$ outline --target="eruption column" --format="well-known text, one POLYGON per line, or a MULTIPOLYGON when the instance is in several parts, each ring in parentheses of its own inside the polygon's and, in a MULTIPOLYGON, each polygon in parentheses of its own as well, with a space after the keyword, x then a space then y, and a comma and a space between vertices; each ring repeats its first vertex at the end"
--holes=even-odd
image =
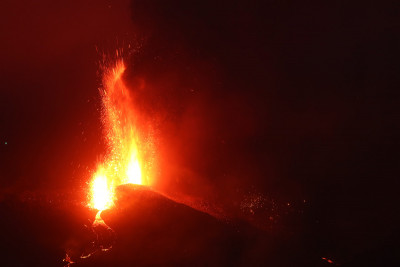
MULTIPOLYGON (((120 185, 129 183, 143 185, 148 185, 143 174, 141 162, 141 154, 139 149, 139 137, 137 133, 137 117, 132 106, 132 99, 129 91, 122 80, 122 76, 125 70, 125 66, 122 59, 118 59, 111 67, 104 68, 103 75, 103 85, 100 91, 102 99, 102 119, 103 127, 108 148, 108 153, 104 160, 98 164, 97 169, 90 184, 89 201, 88 206, 98 211, 93 224, 88 228, 95 234, 95 239, 92 243, 92 248, 87 252, 81 255, 80 258, 85 258, 89 257, 98 251, 106 251, 110 249, 115 238, 114 231, 105 223, 101 217, 101 212, 114 206, 115 192, 115 188, 120 185)), ((69 264, 75 263, 67 253, 65 260, 69 264)))

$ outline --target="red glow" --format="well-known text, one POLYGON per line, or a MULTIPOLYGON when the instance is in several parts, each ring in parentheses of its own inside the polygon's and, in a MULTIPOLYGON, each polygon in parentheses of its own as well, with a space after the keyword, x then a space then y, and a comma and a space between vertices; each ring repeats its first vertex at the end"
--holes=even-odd
POLYGON ((132 99, 129 91, 122 80, 122 76, 125 70, 125 66, 122 59, 118 59, 113 66, 105 70, 103 78, 103 87, 101 92, 103 107, 103 114, 102 118, 107 142, 109 149, 109 153, 103 162, 99 164, 91 182, 91 198, 89 204, 90 207, 101 211, 109 208, 113 205, 115 196, 114 191, 118 185, 130 183, 132 184, 149 185, 147 177, 143 172, 143 165, 141 156, 139 136, 137 130, 137 116, 132 106, 132 99))

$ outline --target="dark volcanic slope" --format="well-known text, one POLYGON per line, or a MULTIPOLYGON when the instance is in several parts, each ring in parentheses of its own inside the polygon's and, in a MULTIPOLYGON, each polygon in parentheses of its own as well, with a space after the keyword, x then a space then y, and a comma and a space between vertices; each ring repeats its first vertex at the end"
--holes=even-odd
MULTIPOLYGON (((166 266, 210 266, 245 265, 246 257, 250 255, 248 249, 252 247, 251 239, 255 237, 259 240, 260 234, 256 230, 242 226, 235 226, 222 222, 207 214, 200 212, 182 204, 177 203, 163 196, 144 187, 131 185, 125 185, 118 188, 118 197, 116 208, 102 212, 102 219, 115 231, 116 237, 115 245, 111 250, 81 262, 82 265, 100 264, 105 265, 166 266), (246 239, 242 232, 246 228, 246 239)), ((253 259, 261 263, 261 258, 253 257, 253 259)))
POLYGON ((173 201, 146 187, 130 185, 124 185, 117 188, 117 198, 115 207, 102 213, 102 218, 114 230, 113 235, 104 234, 104 229, 99 227, 97 232, 106 241, 101 244, 113 243, 113 248, 105 253, 98 250, 89 258, 79 259, 80 254, 96 251, 96 247, 91 245, 96 239, 96 234, 90 230, 96 211, 90 211, 77 202, 68 202, 67 197, 55 203, 52 199, 43 201, 37 196, 23 199, 9 196, 0 201, 1 225, 1 266, 62 266, 66 263, 62 261, 66 250, 76 263, 72 266, 328 266, 329 264, 313 251, 304 246, 305 239, 286 238, 278 234, 273 236, 242 222, 225 222, 187 206, 173 201), (3 238, 10 235, 15 238, 3 238))

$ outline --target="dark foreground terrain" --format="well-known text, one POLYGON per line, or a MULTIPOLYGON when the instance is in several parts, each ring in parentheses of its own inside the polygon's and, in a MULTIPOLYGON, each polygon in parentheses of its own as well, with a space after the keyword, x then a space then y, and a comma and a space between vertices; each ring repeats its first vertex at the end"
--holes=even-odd
MULTIPOLYGON (((123 185, 118 188, 116 206, 112 209, 103 211, 102 218, 113 230, 108 230, 102 226, 98 226, 93 233, 91 226, 96 212, 88 210, 82 204, 32 200, 10 197, 3 198, 0 204, 1 218, 1 266, 63 266, 67 264, 64 260, 66 251, 74 262, 73 266, 395 266, 395 247, 388 241, 386 247, 374 248, 360 256, 346 255, 349 251, 330 250, 331 255, 341 260, 335 262, 319 253, 329 246, 321 239, 318 247, 311 242, 312 235, 286 235, 281 233, 275 234, 258 229, 244 222, 220 220, 182 204, 173 201, 145 187, 130 185, 123 185), (114 246, 106 252, 101 251, 100 246, 106 247, 114 246), (79 256, 93 254, 83 260, 79 256)), ((343 240, 343 248, 349 241, 343 240)))
POLYGON ((95 216, 95 211, 87 210, 84 205, 50 201, 41 201, 9 197, 3 198, 0 204, 2 237, 1 248, 1 256, 2 266, 62 266, 68 264, 63 259, 67 250, 75 266, 329 266, 328 262, 322 259, 307 246, 302 245, 298 237, 290 240, 257 229, 244 222, 222 221, 184 205, 173 201, 145 187, 130 185, 125 185, 118 188, 118 199, 114 208, 103 212, 102 217, 114 232, 109 232, 103 227, 98 227, 96 232, 92 232, 90 226, 95 216), (114 245, 109 251, 101 252, 98 245, 106 247, 110 244, 114 245), (80 260, 79 255, 92 253, 91 257, 80 260))

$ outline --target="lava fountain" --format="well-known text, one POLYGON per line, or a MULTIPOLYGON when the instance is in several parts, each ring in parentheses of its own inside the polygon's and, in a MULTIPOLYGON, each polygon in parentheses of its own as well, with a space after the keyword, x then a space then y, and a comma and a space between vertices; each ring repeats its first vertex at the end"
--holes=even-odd
POLYGON ((109 152, 104 161, 99 164, 91 183, 91 197, 89 207, 99 210, 97 218, 101 211, 112 207, 114 202, 114 190, 119 185, 129 183, 143 185, 148 184, 142 173, 141 155, 139 149, 139 135, 136 127, 137 123, 137 118, 132 107, 132 99, 129 91, 122 80, 122 76, 125 70, 125 66, 122 59, 116 61, 115 65, 105 70, 103 75, 103 86, 100 90, 102 98, 103 109, 102 120, 109 152))
MULTIPOLYGON (((122 76, 125 70, 125 66, 122 59, 117 59, 115 63, 103 69, 103 85, 100 89, 100 93, 102 100, 102 123, 108 150, 104 159, 99 163, 90 183, 89 194, 88 207, 97 210, 96 216, 92 226, 87 228, 94 234, 96 240, 92 242, 91 247, 88 251, 82 254, 79 258, 86 258, 98 251, 105 251, 111 248, 112 244, 103 244, 104 233, 114 235, 113 230, 105 224, 100 215, 102 211, 111 208, 114 204, 116 187, 123 184, 128 184, 149 185, 148 179, 143 170, 144 165, 142 160, 143 152, 139 150, 139 142, 140 138, 137 127, 138 119, 132 106, 132 98, 130 92, 122 80, 122 76)), ((71 259, 67 252, 65 260, 70 264, 74 263, 71 259)))
POLYGON ((109 153, 104 162, 99 164, 91 183, 91 199, 88 207, 98 210, 94 223, 106 225, 100 216, 102 211, 113 206, 115 194, 115 189, 118 185, 130 183, 142 185, 146 183, 142 175, 140 155, 138 147, 139 139, 136 126, 137 119, 132 108, 132 99, 129 91, 122 80, 122 76, 125 70, 124 60, 120 59, 111 68, 105 69, 103 79, 103 88, 99 89, 102 98, 103 110, 102 119, 109 151, 109 153))

